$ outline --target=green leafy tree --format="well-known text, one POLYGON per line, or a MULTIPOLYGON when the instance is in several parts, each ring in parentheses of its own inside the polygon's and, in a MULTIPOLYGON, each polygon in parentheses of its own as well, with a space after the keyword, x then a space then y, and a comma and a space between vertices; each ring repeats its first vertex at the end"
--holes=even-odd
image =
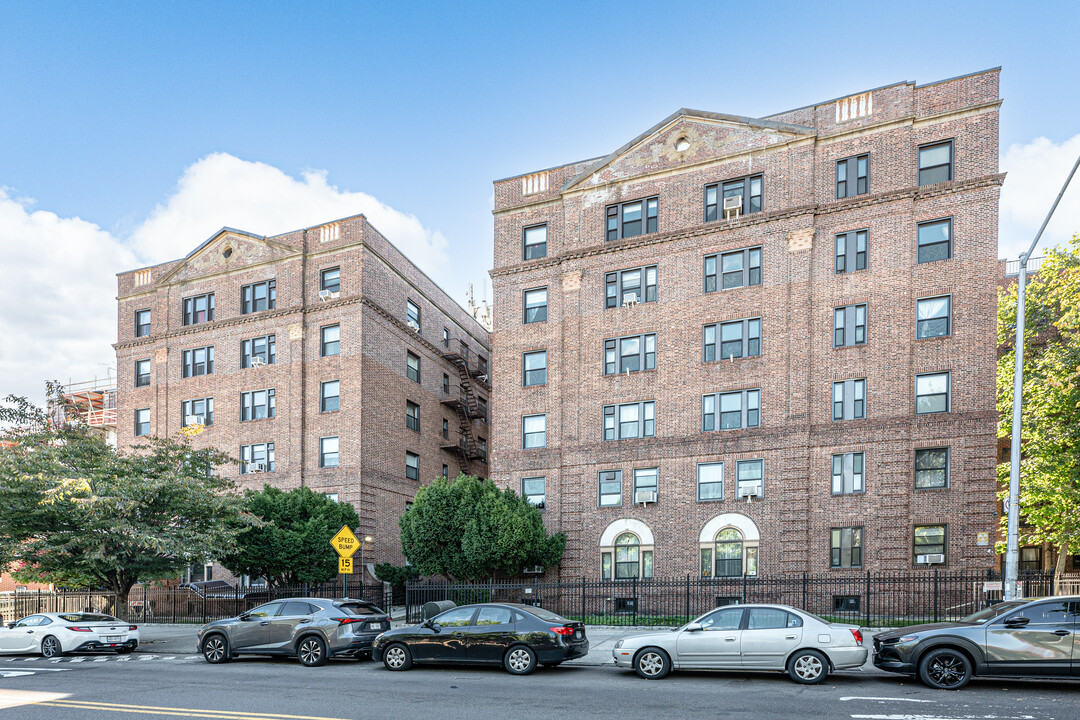
MULTIPOLYGON (((1060 578, 1068 554, 1080 552, 1080 237, 1074 236, 1069 250, 1050 252, 1026 288, 1024 378, 1020 504, 1025 522, 1021 529, 1021 544, 1049 543, 1058 549, 1056 572, 1060 578)), ((998 308, 998 343, 1005 350, 999 361, 997 376, 998 408, 1000 412, 999 437, 1009 437, 1012 427, 1012 398, 1017 302, 1017 287, 1013 285, 1001 291, 998 308)), ((1008 484, 1009 463, 999 465, 999 479, 1008 484)))
MULTIPOLYGON (((79 422, 67 422, 62 411, 51 415, 22 397, 8 396, 0 414, 0 559, 13 564, 18 579, 86 587, 102 587, 116 593, 118 607, 126 607, 129 590, 136 582, 175 577, 190 564, 217 556, 228 548, 235 535, 240 502, 230 481, 214 474, 214 468, 231 460, 215 450, 195 450, 185 441, 154 439, 129 451, 118 453, 94 430, 79 422)), ((60 386, 49 383, 50 406, 62 408, 60 386)))
POLYGON ((278 586, 325 582, 337 576, 337 555, 329 542, 344 524, 356 529, 360 519, 351 504, 337 502, 307 488, 299 488, 286 492, 266 485, 261 491, 248 490, 244 495, 245 512, 257 520, 258 524, 240 529, 233 551, 220 557, 219 561, 232 572, 266 579, 271 585, 278 586))
POLYGON ((517 575, 526 567, 538 565, 548 567, 560 563, 565 545, 565 534, 560 532, 549 536, 537 508, 511 490, 501 490, 491 481, 461 474, 456 480, 438 478, 431 484, 420 489, 411 508, 399 518, 403 551, 411 565, 420 573, 426 575, 442 574, 453 578, 474 580, 492 577, 498 574, 517 575))

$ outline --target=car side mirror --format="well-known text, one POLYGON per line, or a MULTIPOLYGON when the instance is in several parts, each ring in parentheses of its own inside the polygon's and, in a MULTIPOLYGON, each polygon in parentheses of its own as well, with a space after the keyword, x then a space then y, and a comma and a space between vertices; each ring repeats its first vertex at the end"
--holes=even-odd
POLYGON ((1026 617, 1013 617, 1015 618, 1010 618, 1005 621, 1005 628, 1024 628, 1030 621, 1030 619, 1026 617))
POLYGON ((697 622, 692 622, 685 626, 684 630, 688 632, 693 632, 702 631, 703 629, 702 625, 697 622))
POLYGON ((9 622, 7 625, 8 628, 11 629, 15 628, 16 624, 16 622, 9 622))
POLYGON ((420 627, 424 629, 436 630, 437 631, 433 622, 430 618, 421 623, 420 627))
POLYGON ((240 621, 245 621, 249 620, 251 616, 250 613, 246 612, 242 613, 238 616, 240 621))

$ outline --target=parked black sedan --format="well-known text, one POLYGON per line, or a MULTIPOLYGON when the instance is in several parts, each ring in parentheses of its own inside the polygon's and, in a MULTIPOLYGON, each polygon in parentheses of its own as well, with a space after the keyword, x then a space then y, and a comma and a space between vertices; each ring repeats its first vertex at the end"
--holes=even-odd
POLYGON ((400 628, 380 634, 373 643, 372 656, 375 661, 382 660, 386 668, 393 670, 406 670, 416 663, 460 663, 501 665, 512 674, 523 675, 532 672, 538 664, 550 667, 588 654, 589 646, 583 623, 572 621, 538 607, 500 603, 462 606, 450 609, 417 626, 400 628))
POLYGON ((959 621, 913 626, 877 634, 873 637, 875 666, 883 670, 917 676, 926 684, 934 688, 955 690, 961 688, 974 676, 1042 677, 1047 678, 1080 678, 1080 595, 1010 601, 998 604, 968 616, 959 621))

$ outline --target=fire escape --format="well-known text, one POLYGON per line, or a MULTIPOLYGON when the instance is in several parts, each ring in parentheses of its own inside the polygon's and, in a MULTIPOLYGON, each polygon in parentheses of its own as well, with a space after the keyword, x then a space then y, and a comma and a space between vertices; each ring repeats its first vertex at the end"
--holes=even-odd
POLYGON ((470 353, 467 343, 459 341, 459 349, 445 351, 441 356, 458 370, 459 382, 456 394, 452 390, 449 398, 443 400, 442 404, 454 410, 457 414, 459 422, 459 442, 442 445, 442 449, 458 454, 466 466, 475 461, 486 462, 486 449, 480 445, 473 425, 477 421, 488 423, 486 397, 490 390, 487 363, 485 357, 470 353))

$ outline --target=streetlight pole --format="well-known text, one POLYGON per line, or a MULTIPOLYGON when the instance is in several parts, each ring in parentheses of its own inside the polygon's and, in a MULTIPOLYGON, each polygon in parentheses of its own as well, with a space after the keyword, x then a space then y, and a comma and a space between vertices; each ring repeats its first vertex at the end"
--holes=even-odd
POLYGON ((1009 497, 1005 567, 1004 600, 1013 600, 1019 596, 1017 585, 1019 549, 1018 542, 1019 517, 1020 513, 1019 502, 1021 446, 1023 368, 1025 317, 1026 265, 1080 164, 1080 157, 1078 157, 1039 230, 1027 251, 1019 256, 1014 378, 1012 414, 1009 497))

